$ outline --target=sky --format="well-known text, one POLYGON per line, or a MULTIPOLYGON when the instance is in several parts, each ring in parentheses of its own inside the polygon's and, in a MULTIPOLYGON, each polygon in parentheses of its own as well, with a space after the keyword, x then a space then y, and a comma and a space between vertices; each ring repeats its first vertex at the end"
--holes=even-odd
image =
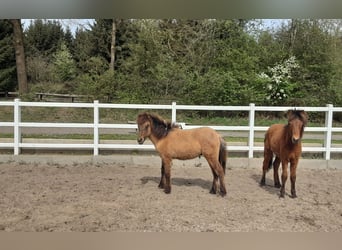
MULTIPOLYGON (((42 19, 45 20, 56 20, 60 21, 60 22, 64 28, 69 27, 73 35, 75 32, 78 27, 86 29, 89 28, 89 25, 94 23, 94 19, 42 19)), ((21 19, 23 26, 23 28, 24 30, 28 28, 30 24, 34 19, 21 19)))
MULTIPOLYGON (((64 28, 69 27, 73 35, 74 34, 77 28, 82 28, 86 29, 89 28, 89 25, 94 23, 94 19, 43 19, 46 20, 59 20, 64 28)), ((276 28, 280 26, 283 22, 287 20, 288 19, 261 19, 263 20, 263 24, 266 30, 267 29, 276 28)), ((35 19, 20 19, 22 20, 23 28, 24 30, 28 28, 30 24, 30 22, 34 20, 35 19)))

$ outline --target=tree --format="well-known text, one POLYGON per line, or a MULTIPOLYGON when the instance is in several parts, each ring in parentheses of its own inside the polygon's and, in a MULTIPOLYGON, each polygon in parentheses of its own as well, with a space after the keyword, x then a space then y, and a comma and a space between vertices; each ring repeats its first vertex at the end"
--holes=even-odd
POLYGON ((13 43, 13 28, 9 20, 0 20, 0 91, 13 91, 17 87, 15 83, 17 82, 16 64, 15 57, 15 53, 13 43))
POLYGON ((40 19, 36 19, 31 23, 25 33, 25 45, 27 49, 27 56, 32 57, 39 55, 43 56, 50 60, 52 55, 57 51, 62 41, 65 41, 67 45, 69 44, 70 34, 65 34, 61 24, 57 20, 52 21, 48 20, 49 21, 44 21, 40 19))
POLYGON ((11 19, 11 22, 13 26, 13 36, 15 53, 16 61, 17 72, 18 84, 19 93, 21 94, 29 92, 28 91, 27 76, 26 70, 25 53, 24 48, 23 33, 20 19, 11 19))
POLYGON ((46 20, 37 19, 32 21, 25 32, 25 49, 27 61, 27 72, 30 83, 46 83, 54 81, 56 76, 56 70, 55 59, 54 57, 61 47, 64 42, 68 50, 72 50, 73 38, 70 29, 67 28, 65 32, 60 22, 56 20, 46 20))
POLYGON ((111 49, 111 45, 112 37, 111 37, 113 25, 113 20, 111 19, 96 19, 94 24, 92 25, 91 26, 90 37, 90 41, 92 45, 90 53, 91 53, 90 56, 99 56, 104 58, 108 63, 108 68, 111 58, 111 53, 110 55, 111 49))
POLYGON ((292 80, 293 73, 299 66, 294 55, 283 62, 277 64, 273 67, 269 67, 267 73, 261 73, 260 76, 263 85, 262 89, 265 94, 264 100, 267 104, 274 105, 287 105, 292 104, 287 100, 293 100, 295 95, 294 91, 298 89, 297 83, 292 80))
POLYGON ((318 20, 294 19, 289 22, 289 24, 282 26, 277 35, 278 42, 281 43, 288 56, 295 56, 300 67, 298 71, 293 76, 293 81, 298 83, 298 89, 296 103, 304 105, 324 105, 330 102, 334 93, 330 91, 333 78, 335 74, 333 56, 335 43, 331 32, 322 25, 322 20, 318 20))
POLYGON ((111 36, 112 37, 111 42, 110 62, 109 66, 109 70, 110 70, 114 71, 115 55, 116 36, 117 25, 116 24, 117 20, 113 19, 112 21, 112 25, 111 36))
POLYGON ((62 43, 59 50, 55 53, 53 61, 54 66, 54 70, 55 76, 58 81, 64 82, 69 81, 75 78, 76 76, 76 68, 75 63, 65 43, 62 43))
POLYGON ((135 26, 134 21, 130 20, 114 19, 96 19, 95 23, 91 25, 91 29, 89 33, 89 38, 92 45, 89 56, 101 57, 105 59, 108 63, 108 69, 113 70, 117 69, 122 61, 130 54, 129 50, 127 46, 128 41, 132 39, 136 36, 135 31, 133 27, 135 26))
POLYGON ((87 66, 89 61, 91 57, 91 52, 93 45, 90 40, 90 31, 88 30, 81 29, 77 29, 75 33, 75 37, 72 44, 71 51, 72 54, 77 66, 81 73, 87 73, 89 72, 89 68, 87 66))

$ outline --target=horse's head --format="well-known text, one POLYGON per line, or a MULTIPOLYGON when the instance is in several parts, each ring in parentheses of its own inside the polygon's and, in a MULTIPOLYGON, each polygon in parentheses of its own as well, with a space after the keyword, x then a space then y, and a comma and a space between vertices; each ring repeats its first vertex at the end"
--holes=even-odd
POLYGON ((169 131, 173 129, 179 128, 179 126, 175 124, 165 120, 161 117, 159 115, 146 113, 141 113, 143 114, 139 114, 137 118, 138 132, 139 135, 137 140, 139 144, 143 144, 146 138, 150 137, 153 133, 153 138, 157 139, 158 140, 168 135, 169 131))
POLYGON ((137 122, 138 130, 137 128, 138 136, 137 141, 139 144, 143 144, 146 138, 150 136, 151 134, 151 128, 152 124, 151 116, 147 113, 141 113, 143 114, 139 114, 137 118, 137 122))
POLYGON ((303 110, 289 110, 287 111, 288 125, 289 131, 291 138, 292 143, 296 144, 299 142, 303 135, 304 131, 304 129, 308 120, 308 118, 307 113, 303 110))

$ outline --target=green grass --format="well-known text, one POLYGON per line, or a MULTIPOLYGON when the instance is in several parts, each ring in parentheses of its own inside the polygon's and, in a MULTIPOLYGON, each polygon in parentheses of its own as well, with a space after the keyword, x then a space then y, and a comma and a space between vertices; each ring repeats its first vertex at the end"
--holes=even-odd
MULTIPOLYGON (((89 108, 65 108, 43 107, 23 107, 21 117, 23 122, 93 122, 93 109, 89 108)), ((184 122, 189 124, 214 125, 243 126, 248 126, 248 112, 228 112, 221 114, 216 114, 209 111, 201 115, 194 111, 181 111, 177 111, 177 122, 184 122)), ((100 123, 127 123, 127 121, 135 121, 137 114, 143 110, 119 109, 100 109, 100 123)), ((268 126, 275 123, 285 123, 287 122, 285 118, 276 113, 272 117, 272 115, 265 116, 264 114, 256 113, 255 122, 255 126, 268 126)), ((2 122, 9 122, 13 121, 13 107, 0 107, 0 117, 2 122)), ((148 110, 151 112, 157 113, 169 120, 171 116, 171 111, 155 110, 148 110)), ((316 120, 309 120, 308 126, 324 126, 324 118, 316 120)), ((333 126, 338 127, 342 127, 342 122, 334 122, 333 126)))

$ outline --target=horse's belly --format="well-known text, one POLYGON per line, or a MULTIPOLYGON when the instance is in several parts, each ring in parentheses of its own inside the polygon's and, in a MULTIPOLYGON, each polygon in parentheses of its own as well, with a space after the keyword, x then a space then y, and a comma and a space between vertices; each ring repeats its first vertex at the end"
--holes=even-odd
POLYGON ((190 144, 190 143, 183 142, 182 144, 181 142, 177 144, 173 143, 161 145, 158 148, 159 153, 168 157, 169 158, 183 160, 192 159, 197 157, 201 154, 201 150, 200 146, 195 143, 190 144))
POLYGON ((201 154, 200 150, 197 150, 193 148, 192 150, 183 150, 185 149, 179 150, 170 150, 170 156, 175 159, 183 160, 192 159, 197 157, 201 155, 201 154))

